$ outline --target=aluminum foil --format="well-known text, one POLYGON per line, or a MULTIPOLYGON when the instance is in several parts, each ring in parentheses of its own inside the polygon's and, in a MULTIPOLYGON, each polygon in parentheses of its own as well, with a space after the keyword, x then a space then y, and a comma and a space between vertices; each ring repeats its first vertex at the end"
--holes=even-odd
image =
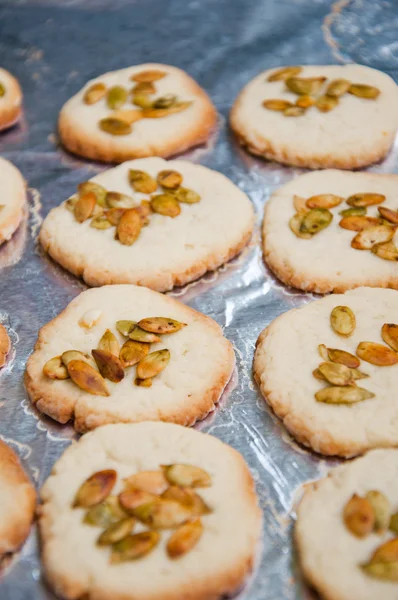
MULTIPOLYGON (((227 129, 227 116, 233 100, 240 88, 261 70, 282 64, 325 64, 355 61, 398 75, 398 49, 396 39, 398 8, 395 0, 341 0, 333 4, 327 0, 126 0, 0 1, 0 62, 20 79, 25 96, 23 122, 0 136, 0 153, 19 167, 29 184, 29 210, 16 235, 0 249, 0 321, 6 324, 14 346, 8 363, 0 376, 0 436, 18 452, 37 489, 42 485, 54 463, 76 436, 71 426, 61 426, 37 413, 30 404, 23 383, 24 366, 35 342, 39 328, 55 316, 86 286, 51 261, 36 244, 41 221, 48 211, 74 192, 77 184, 107 167, 72 157, 59 147, 55 126, 59 109, 87 80, 103 72, 149 61, 167 62, 185 69, 209 92, 219 111, 219 129, 207 145, 182 156, 222 172, 250 196, 258 217, 258 225, 249 247, 234 261, 194 283, 174 291, 171 295, 214 318, 224 329, 224 333, 234 344, 238 366, 217 410, 197 427, 232 445, 243 454, 253 474, 264 515, 261 555, 254 575, 239 596, 241 600, 287 600, 315 598, 300 579, 292 538, 296 502, 306 481, 323 476, 334 461, 327 461, 296 445, 262 400, 251 375, 255 342, 260 331, 277 316, 314 298, 283 286, 266 268, 261 259, 259 227, 265 202, 276 188, 303 172, 255 159, 240 149, 227 129)), ((36 526, 25 545, 4 570, 0 580, 0 600, 41 600, 55 598, 42 579, 36 526)), ((383 163, 370 168, 378 172, 398 172, 396 148, 383 163)))

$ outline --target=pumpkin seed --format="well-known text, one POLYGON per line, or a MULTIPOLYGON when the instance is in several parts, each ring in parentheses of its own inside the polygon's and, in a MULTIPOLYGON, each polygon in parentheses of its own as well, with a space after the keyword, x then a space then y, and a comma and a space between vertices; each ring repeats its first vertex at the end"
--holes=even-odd
POLYGON ((350 81, 343 79, 337 79, 330 82, 326 90, 326 95, 333 97, 339 97, 347 93, 351 85, 350 81))
POLYGON ((398 582, 398 561, 393 561, 391 562, 372 562, 371 564, 367 564, 361 565, 362 570, 368 575, 375 578, 384 580, 389 581, 398 582))
POLYGON ((114 226, 116 226, 119 224, 120 220, 123 215, 125 211, 125 209, 119 208, 110 208, 106 213, 106 217, 110 223, 114 226))
POLYGON ((153 82, 163 78, 168 74, 164 71, 158 70, 145 70, 147 71, 142 71, 131 76, 130 79, 139 83, 143 82, 147 83, 153 82))
POLYGON ((395 211, 390 209, 386 207, 378 207, 378 210, 381 216, 388 221, 389 221, 394 224, 398 224, 398 211, 395 211))
POLYGON ((91 217, 93 211, 96 204, 96 197, 93 192, 88 192, 77 200, 74 206, 74 215, 76 220, 80 223, 82 223, 86 220, 91 217))
POLYGON ((157 190, 158 185, 155 179, 145 172, 141 170, 129 169, 129 184, 133 187, 134 191, 142 193, 149 194, 157 190))
POLYGON ((131 90, 133 94, 141 94, 150 95, 156 93, 156 89, 154 84, 152 83, 154 82, 139 82, 131 90))
POLYGON ((392 241, 386 243, 374 245, 371 249, 371 252, 377 256, 385 260, 398 261, 398 250, 392 241))
POLYGON ((291 77, 286 80, 286 85, 289 90, 297 94, 302 95, 314 95, 319 91, 326 79, 326 77, 315 77, 309 78, 295 77, 291 77))
POLYGON ((201 198, 199 194, 198 194, 192 190, 182 187, 180 187, 172 192, 171 192, 175 199, 179 202, 191 204, 199 202, 201 198))
POLYGON ((300 227, 300 233, 309 233, 312 235, 314 235, 327 227, 331 222, 333 218, 332 214, 329 210, 322 208, 316 208, 312 209, 305 214, 300 227))
POLYGON ((138 506, 134 511, 134 516, 147 526, 156 529, 168 529, 175 528, 184 523, 191 517, 190 511, 180 503, 174 501, 157 498, 149 503, 138 506))
POLYGON ((174 189, 180 186, 183 180, 182 176, 179 172, 172 170, 164 170, 159 172, 157 176, 157 180, 158 184, 164 188, 170 189, 174 189))
POLYGON ((351 335, 355 329, 356 325, 356 321, 355 316, 353 312, 349 307, 345 306, 336 306, 332 311, 330 317, 331 326, 334 331, 338 334, 342 336, 347 337, 351 335))
POLYGON ((177 332, 187 325, 186 324, 170 318, 160 317, 155 317, 151 318, 147 318, 143 319, 138 322, 138 326, 146 331, 151 333, 164 334, 169 334, 177 332))
POLYGON ((378 366, 390 366, 398 363, 398 354, 391 349, 381 344, 370 342, 361 342, 358 346, 356 352, 358 357, 365 361, 378 366))
POLYGON ((122 364, 118 357, 110 352, 103 350, 93 349, 92 354, 99 370, 102 376, 112 382, 117 383, 123 380, 124 376, 124 372, 122 364))
POLYGON ((117 192, 111 192, 113 191, 107 193, 106 198, 106 203, 109 207, 114 208, 121 208, 126 209, 135 207, 136 201, 130 196, 117 192))
POLYGON ((172 114, 178 113, 185 110, 191 106, 193 102, 191 100, 186 102, 177 102, 173 105, 168 108, 161 109, 151 108, 144 108, 143 113, 144 118, 160 118, 168 116, 172 114))
POLYGON ((124 368, 130 367, 136 364, 141 360, 148 354, 149 350, 149 344, 136 341, 132 340, 127 340, 120 350, 119 358, 124 368))
POLYGON ((287 79, 297 75, 302 71, 302 66, 288 66, 277 70, 272 73, 267 77, 267 81, 273 82, 274 81, 286 80, 287 79))
POLYGON ((306 109, 309 108, 315 104, 316 100, 312 96, 306 95, 302 95, 296 100, 295 105, 302 108, 306 109))
POLYGON ((358 358, 354 355, 346 351, 337 349, 327 348, 327 355, 329 360, 335 363, 341 364, 351 369, 356 369, 360 366, 360 362, 358 358))
POLYGON ((137 386, 142 387, 146 387, 148 388, 152 386, 152 380, 151 378, 143 379, 136 377, 134 381, 134 384, 137 386))
POLYGON ((353 239, 351 243, 351 247, 356 249, 363 250, 369 250, 376 244, 388 242, 392 239, 395 233, 396 228, 384 225, 377 225, 365 229, 357 234, 353 239))
POLYGON ((390 531, 391 531, 396 534, 398 534, 398 513, 395 513, 391 515, 389 526, 390 531))
POLYGON ((373 193, 358 193, 350 196, 347 200, 347 204, 355 208, 360 207, 365 207, 379 204, 385 201, 386 197, 385 195, 373 193))
POLYGON ((131 208, 125 211, 120 220, 117 226, 117 236, 120 243, 124 245, 131 246, 137 239, 141 231, 141 219, 139 214, 136 209, 131 208))
POLYGON ((398 538, 396 538, 388 541, 379 546, 374 553, 372 557, 371 562, 375 561, 376 562, 389 562, 398 561, 398 538))
POLYGON ((317 97, 315 105, 321 112, 328 112, 332 110, 338 105, 339 101, 338 97, 334 96, 325 95, 317 97))
POLYGON ((64 352, 61 356, 61 359, 63 363, 67 368, 69 363, 73 360, 78 360, 88 363, 86 364, 90 364, 90 358, 86 355, 79 351, 73 350, 72 350, 64 352))
POLYGON ((130 517, 121 520, 109 526, 99 537, 97 541, 97 545, 111 545, 123 540, 126 536, 130 534, 134 526, 135 522, 134 518, 130 517))
POLYGON ((107 94, 107 104, 110 109, 115 110, 120 108, 127 101, 128 93, 124 87, 117 85, 110 88, 107 94))
POLYGON ((99 83, 92 84, 86 91, 83 97, 83 102, 86 104, 91 105, 96 103, 100 100, 105 96, 107 92, 107 88, 104 83, 98 82, 99 83))
POLYGON ((111 564, 115 564, 141 558, 151 552, 158 544, 160 540, 160 534, 154 531, 146 531, 133 535, 129 535, 115 544, 113 546, 110 560, 111 564))
POLYGON ((319 380, 326 381, 325 377, 322 374, 318 368, 313 370, 312 374, 315 378, 319 380))
POLYGON ((319 365, 319 370, 320 372, 328 382, 334 385, 341 386, 354 385, 354 380, 352 376, 351 370, 343 364, 338 364, 331 362, 324 362, 319 365))
POLYGON ((154 101, 153 106, 154 109, 167 109, 173 106, 177 101, 177 97, 173 94, 167 94, 167 95, 160 97, 154 101))
POLYGON ((374 530, 375 519, 374 512, 371 504, 368 499, 361 497, 356 494, 354 494, 344 507, 343 515, 343 519, 346 526, 356 537, 362 538, 370 534, 374 530))
POLYGON ((286 100, 278 99, 267 99, 269 100, 264 100, 262 104, 264 108, 269 109, 267 110, 277 111, 281 112, 288 108, 293 106, 292 103, 286 100))
POLYGON ((51 379, 55 379, 62 380, 67 379, 69 376, 68 372, 65 366, 62 362, 61 355, 53 358, 46 362, 43 368, 43 374, 47 377, 51 379))
POLYGON ((116 327, 119 332, 120 333, 124 336, 127 337, 134 327, 135 327, 136 323, 135 321, 125 320, 120 320, 116 322, 116 327))
POLYGON ((130 339, 140 342, 149 343, 154 343, 162 341, 158 336, 152 333, 147 332, 142 329, 136 324, 130 331, 128 335, 130 339))
POLYGON ((105 381, 101 375, 89 364, 80 360, 73 360, 69 362, 67 367, 69 375, 75 384, 82 389, 94 395, 109 396, 109 392, 105 381))
POLYGON ((151 378, 157 375, 165 369, 170 359, 170 351, 167 349, 164 349, 156 351, 150 353, 140 361, 137 365, 137 371, 136 371, 138 379, 144 379, 151 378))
POLYGON ((3 97, 5 95, 6 91, 6 89, 3 83, 0 83, 0 97, 3 97))
MULTIPOLYGON (((329 360, 328 349, 325 344, 319 344, 318 347, 318 351, 320 355, 324 361, 328 361, 329 360)), ((335 362, 334 360, 333 362, 335 362)))
POLYGON ((312 233, 303 233, 301 230, 301 226, 305 215, 308 209, 305 213, 304 211, 296 213, 289 221, 289 227, 297 237, 305 239, 312 239, 312 233))
POLYGON ((294 195, 293 198, 293 205, 297 212, 308 212, 308 208, 306 204, 307 199, 304 197, 296 195, 294 195))
MULTIPOLYGON (((132 103, 137 106, 138 106, 142 109, 151 109, 154 102, 150 99, 148 94, 142 94, 144 93, 138 94, 137 93, 132 95, 132 103)), ((142 118, 146 118, 143 112, 142 113, 142 118)))
POLYGON ((199 541, 203 532, 203 526, 199 518, 194 520, 181 526, 170 536, 166 546, 167 553, 170 558, 175 559, 184 555, 192 549, 199 541))
POLYGON ((76 495, 73 503, 73 507, 83 507, 88 508, 103 502, 110 494, 116 482, 117 476, 116 470, 111 469, 96 472, 83 482, 76 495))
POLYGON ((90 227, 95 228, 101 230, 105 230, 113 226, 109 220, 108 220, 106 216, 102 215, 96 217, 92 218, 91 222, 90 223, 90 227))
POLYGON ((110 116, 111 118, 116 119, 125 123, 128 125, 131 125, 136 122, 143 118, 142 111, 135 109, 122 109, 113 112, 110 116))
POLYGON ((83 519, 83 523, 93 526, 98 526, 104 528, 106 528, 122 519, 127 518, 127 514, 120 506, 118 497, 110 495, 102 502, 91 507, 86 513, 83 519))
POLYGON ((339 212, 340 215, 344 217, 358 216, 362 216, 366 215, 367 210, 366 207, 352 207, 354 208, 345 209, 339 212))
POLYGON ((373 86, 362 84, 351 84, 348 90, 349 93, 358 97, 366 99, 375 99, 380 95, 380 90, 373 86))
POLYGON ((395 351, 398 352, 398 325, 394 324, 387 324, 387 323, 382 326, 381 334, 384 342, 389 346, 395 351))
POLYGON ((333 208, 339 205, 344 199, 343 197, 332 194, 322 194, 318 195, 312 196, 306 200, 306 206, 311 209, 320 208, 326 209, 333 208))
POLYGON ((129 489, 124 491, 119 494, 119 502, 122 508, 130 514, 134 514, 136 508, 142 505, 146 505, 154 501, 158 497, 153 494, 143 490, 135 489, 129 489))
POLYGON ((330 404, 351 404, 375 397, 375 395, 367 390, 359 387, 343 386, 330 386, 322 389, 315 394, 315 399, 319 402, 330 404))
POLYGON ((363 216, 348 216, 340 220, 339 226, 346 230, 355 231, 359 232, 369 228, 377 226, 381 224, 381 220, 373 217, 363 216))
POLYGON ((287 108, 283 111, 284 116, 289 117, 298 117, 304 115, 306 111, 307 110, 299 106, 292 106, 287 108))
POLYGON ((391 508, 390 503, 387 497, 382 493, 376 490, 372 490, 367 493, 365 497, 370 503, 372 507, 375 516, 374 531, 377 533, 381 533, 387 530, 389 526, 391 513, 391 508))
POLYGON ((107 117, 99 120, 99 125, 100 129, 109 134, 118 136, 131 134, 132 130, 132 126, 120 119, 115 118, 111 117, 107 117))
POLYGON ((167 489, 169 485, 162 471, 141 471, 129 477, 124 480, 127 489, 131 488, 150 493, 150 494, 159 495, 163 494, 167 489))
POLYGON ((104 187, 97 183, 92 181, 86 181, 78 185, 78 189, 79 197, 83 197, 85 195, 89 192, 91 192, 95 194, 97 204, 103 207, 107 206, 106 205, 106 199, 107 191, 104 187))
POLYGON ((184 487, 209 487, 211 484, 211 477, 204 469, 188 464, 171 464, 169 465, 162 465, 163 472, 167 480, 173 485, 184 487))
POLYGON ((200 516, 206 514, 210 514, 212 511, 199 494, 198 494, 193 490, 189 488, 184 488, 176 486, 171 486, 162 494, 162 498, 178 502, 188 508, 192 516, 200 516))
POLYGON ((151 197, 151 209, 156 213, 174 218, 180 214, 181 210, 179 203, 174 196, 166 193, 155 195, 151 197))
POLYGON ((116 356, 119 356, 120 349, 120 345, 117 339, 110 329, 107 329, 99 341, 98 346, 98 350, 105 351, 110 353, 116 356))

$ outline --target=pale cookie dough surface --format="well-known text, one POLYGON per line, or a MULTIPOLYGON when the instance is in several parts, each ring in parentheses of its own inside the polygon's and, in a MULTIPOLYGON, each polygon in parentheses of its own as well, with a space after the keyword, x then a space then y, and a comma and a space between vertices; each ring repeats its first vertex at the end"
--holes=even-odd
POLYGON ((13 552, 19 548, 28 536, 35 510, 36 496, 35 491, 24 471, 17 456, 12 449, 0 440, 0 557, 5 554, 13 552))
POLYGON ((11 126, 17 122, 21 114, 22 96, 22 92, 18 82, 7 70, 0 68, 0 83, 5 87, 5 94, 0 97, 0 131, 11 126))
POLYGON ((41 329, 34 351, 28 361, 26 376, 27 389, 32 400, 40 411, 63 423, 73 418, 75 428, 79 431, 85 431, 107 423, 152 420, 169 421, 191 426, 197 419, 201 419, 214 409, 232 373, 235 359, 231 343, 224 337, 221 329, 215 321, 171 298, 144 288, 128 285, 116 285, 85 291, 75 298, 61 314, 41 329), (161 342, 151 344, 150 352, 164 348, 169 349, 171 356, 167 367, 153 379, 152 387, 147 388, 134 385, 136 366, 125 369, 125 378, 118 384, 107 381, 110 397, 96 396, 82 390, 70 380, 51 380, 42 373, 43 367, 48 360, 68 350, 75 349, 91 355, 91 350, 95 348, 106 329, 110 329, 122 344, 127 340, 116 331, 116 321, 125 319, 135 321, 154 316, 172 318, 188 325, 176 333, 161 336, 161 342), (98 321, 90 329, 80 326, 79 321, 92 315, 94 310, 98 321))
POLYGON ((171 424, 144 423, 105 426, 85 436, 76 444, 68 448, 56 465, 41 492, 43 503, 40 521, 40 526, 43 543, 43 560, 47 577, 57 593, 69 599, 77 599, 86 593, 88 598, 98 600, 201 600, 215 600, 239 587, 252 567, 261 531, 261 518, 250 473, 240 454, 214 437, 171 424), (170 531, 161 532, 162 538, 158 547, 141 560, 109 565, 109 550, 94 545, 99 533, 98 528, 82 524, 83 510, 70 508, 76 491, 87 477, 101 469, 115 469, 119 476, 113 493, 118 493, 123 489, 121 479, 141 470, 158 470, 160 465, 182 462, 204 468, 211 476, 212 486, 197 490, 214 512, 201 518, 205 531, 196 546, 188 553, 174 561, 168 558, 164 547, 170 531))
MULTIPOLYGON (((309 239, 298 238, 290 229, 289 222, 296 212, 293 204, 294 194, 306 198, 314 195, 331 193, 347 199, 352 194, 366 192, 380 193, 386 196, 386 200, 380 205, 394 210, 398 210, 398 176, 367 173, 352 173, 335 170, 325 170, 302 175, 282 187, 273 194, 265 208, 263 226, 263 250, 265 261, 271 269, 284 283, 306 291, 313 291, 318 293, 339 292, 360 286, 383 287, 398 288, 398 262, 380 259, 369 250, 358 250, 351 247, 351 242, 357 232, 344 229, 338 225, 342 217, 338 212, 350 208, 345 201, 330 210, 334 217, 329 226, 309 239)), ((376 206, 368 206, 367 216, 380 217, 376 206)), ((395 232, 394 243, 398 244, 398 234, 395 232)))
POLYGON ((343 520, 343 509, 354 493, 364 497, 368 491, 375 490, 382 492, 390 501, 393 513, 398 509, 398 450, 377 450, 370 452, 365 456, 331 470, 327 478, 309 485, 299 506, 295 535, 301 566, 307 579, 317 589, 323 600, 396 600, 398 592, 397 583, 377 580, 364 574, 358 565, 368 562, 376 548, 393 537, 391 533, 379 534, 373 533, 362 539, 355 537, 346 527, 343 520))
POLYGON ((174 285, 183 285, 220 266, 238 254, 249 241, 253 229, 254 215, 252 206, 246 195, 222 174, 202 166, 183 161, 167 161, 157 158, 130 161, 96 176, 92 179, 112 191, 124 193, 134 197, 138 204, 149 195, 133 192, 128 180, 129 169, 143 170, 154 177, 163 169, 174 169, 183 175, 183 186, 191 189, 201 196, 201 201, 194 204, 181 204, 181 214, 174 218, 157 214, 150 215, 150 224, 142 229, 139 237, 132 246, 126 246, 115 240, 115 227, 101 231, 90 227, 90 219, 80 225, 64 204, 52 210, 44 221, 40 234, 41 244, 50 255, 65 268, 84 279, 88 285, 94 286, 119 283, 133 283, 161 291, 171 290, 174 285))
POLYGON ((19 170, 10 162, 0 157, 0 186, 1 192, 0 205, 4 206, 0 210, 0 245, 10 239, 18 227, 24 215, 24 208, 26 204, 26 189, 25 182, 19 170))
POLYGON ((329 112, 322 112, 313 106, 301 117, 285 117, 283 113, 265 109, 262 105, 263 101, 269 99, 284 99, 294 104, 298 96, 287 89, 284 81, 268 82, 268 76, 278 69, 273 69, 262 72, 245 87, 236 100, 231 113, 231 125, 241 143, 251 152, 282 163, 313 168, 324 168, 331 167, 347 169, 362 167, 377 161, 384 157, 392 145, 398 125, 398 87, 389 76, 377 70, 355 64, 340 66, 305 66, 298 76, 306 78, 324 76, 329 78, 319 94, 323 94, 326 86, 331 80, 343 78, 353 82, 377 87, 381 92, 376 100, 363 99, 347 93, 340 98, 339 105, 329 112))
POLYGON ((254 374, 263 396, 289 431, 298 441, 320 453, 328 455, 353 456, 375 447, 386 447, 398 445, 396 388, 398 384, 398 365, 379 367, 362 360, 359 369, 370 376, 357 381, 357 385, 375 394, 374 398, 349 405, 334 405, 317 402, 314 394, 324 387, 324 383, 313 376, 312 372, 323 361, 318 351, 318 344, 347 351, 355 355, 358 344, 364 340, 382 344, 381 329, 384 323, 397 323, 398 292, 391 290, 361 288, 342 295, 332 295, 310 303, 301 308, 288 311, 273 321, 259 336, 254 359, 254 374), (338 305, 348 306, 355 313, 357 327, 350 337, 345 338, 335 333, 330 324, 330 312, 338 305))
MULTIPOLYGON (((190 76, 178 68, 166 65, 148 63, 104 74, 90 81, 62 107, 59 119, 59 131, 63 144, 72 152, 88 158, 110 162, 120 162, 134 158, 153 156, 167 157, 184 151, 190 147, 203 143, 207 140, 216 123, 217 115, 216 110, 207 94, 190 76), (193 101, 192 105, 183 111, 160 118, 145 119, 133 123, 131 134, 113 136, 101 130, 98 125, 98 121, 111 115, 112 111, 107 105, 105 97, 95 104, 88 105, 83 102, 83 97, 87 89, 94 83, 104 83, 108 88, 119 84, 130 91, 136 84, 130 76, 147 70, 160 70, 167 73, 166 77, 154 82, 156 93, 150 97, 154 100, 167 94, 177 95, 179 101, 193 101)), ((131 103, 130 94, 129 99, 121 108, 126 109, 139 108, 131 103)))

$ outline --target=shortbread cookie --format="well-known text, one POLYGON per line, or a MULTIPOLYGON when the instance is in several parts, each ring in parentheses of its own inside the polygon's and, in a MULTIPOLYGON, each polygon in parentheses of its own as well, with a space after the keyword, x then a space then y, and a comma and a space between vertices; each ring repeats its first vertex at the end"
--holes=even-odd
POLYGON ((328 455, 353 456, 372 448, 398 445, 398 432, 394 424, 398 418, 398 408, 395 391, 398 384, 398 324, 397 312, 398 292, 391 290, 360 288, 342 295, 332 295, 287 312, 273 321, 259 336, 254 359, 254 374, 263 396, 289 431, 298 441, 320 453, 328 455), (335 307, 349 307, 342 310, 335 307))
POLYGON ((59 131, 63 145, 73 153, 92 159, 110 162, 122 162, 130 159, 151 156, 160 156, 167 157, 184 151, 207 140, 216 123, 217 113, 209 97, 197 83, 183 71, 175 67, 161 64, 143 64, 107 73, 89 82, 73 97, 62 108, 59 119, 59 131))
POLYGON ((231 125, 241 144, 254 154, 286 164, 312 168, 331 168, 352 169, 366 166, 383 158, 391 148, 398 125, 398 88, 393 79, 380 71, 363 66, 351 64, 347 65, 292 67, 264 71, 246 86, 236 100, 231 113, 231 125))
POLYGON ((18 82, 7 70, 0 68, 0 131, 5 129, 15 124, 18 120, 21 114, 22 96, 21 89, 18 82))
POLYGON ((26 386, 32 400, 38 409, 62 423, 74 418, 74 428, 82 432, 107 423, 152 420, 170 421, 184 425, 191 425, 214 409, 231 375, 235 360, 231 343, 223 337, 222 330, 215 321, 171 298, 144 288, 128 285, 118 285, 84 291, 57 317, 41 329, 34 351, 28 361, 26 376, 26 386))
POLYGON ((9 337, 7 331, 4 326, 0 322, 0 368, 4 366, 6 362, 9 352, 11 348, 11 342, 9 337))
POLYGON ((0 157, 0 186, 2 191, 0 201, 0 245, 11 238, 18 227, 23 217, 26 203, 26 189, 25 182, 19 170, 10 162, 0 157))
POLYGON ((398 469, 398 450, 376 450, 359 459, 331 470, 327 478, 308 485, 299 507, 295 535, 301 566, 305 576, 324 600, 396 600, 398 580, 398 484, 396 476, 398 469))
POLYGON ((275 274, 286 284, 305 290, 319 293, 338 292, 361 286, 398 288, 398 237, 396 232, 398 221, 398 176, 326 170, 302 175, 282 187, 274 193, 265 208, 263 227, 263 248, 265 261, 275 274))
POLYGON ((85 436, 76 444, 68 448, 56 465, 41 491, 42 501, 40 527, 43 544, 43 560, 46 576, 57 594, 70 600, 85 596, 99 600, 181 600, 215 600, 233 592, 242 585, 252 568, 261 532, 261 517, 250 472, 241 455, 214 437, 175 425, 162 423, 106 425, 85 436))
POLYGON ((36 498, 35 490, 30 482, 21 465, 17 456, 9 446, 0 440, 0 557, 15 551, 23 544, 29 533, 35 510, 36 498))
POLYGON ((158 291, 166 291, 177 285, 183 285, 220 266, 240 252, 250 239, 254 220, 253 208, 246 195, 223 175, 204 167, 183 161, 166 161, 157 157, 128 162, 107 171, 80 185, 78 195, 73 197, 51 211, 45 220, 40 233, 40 241, 46 251, 61 265, 93 286, 118 283, 132 283, 149 287, 158 291))

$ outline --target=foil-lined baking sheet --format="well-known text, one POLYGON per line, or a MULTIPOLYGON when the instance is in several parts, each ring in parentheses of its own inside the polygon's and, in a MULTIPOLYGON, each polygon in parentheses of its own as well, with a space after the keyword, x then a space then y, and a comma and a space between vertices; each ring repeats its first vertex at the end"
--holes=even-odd
MULTIPOLYGON (((263 265, 260 248, 260 225, 264 204, 275 189, 304 171, 267 163, 246 154, 235 142, 227 127, 229 108, 241 87, 263 69, 286 64, 326 64, 355 61, 381 69, 398 78, 397 1, 343 0, 333 3, 327 0, 72 0, 61 1, 5 0, 0 2, 0 64, 18 76, 24 90, 24 116, 21 124, 0 135, 0 154, 15 163, 26 178, 29 188, 29 212, 12 240, 0 248, 0 321, 6 325, 14 345, 8 363, 0 376, 0 436, 17 451, 37 488, 41 486, 57 459, 76 436, 71 426, 61 426, 37 413, 28 401, 23 382, 25 363, 32 350, 40 327, 58 314, 86 286, 51 261, 37 245, 37 235, 43 218, 49 210, 74 192, 77 184, 107 167, 71 156, 60 148, 55 130, 57 116, 62 104, 89 79, 107 71, 149 61, 170 63, 186 70, 209 92, 219 112, 218 129, 206 146, 188 152, 182 157, 222 172, 251 197, 259 222, 250 246, 234 261, 184 288, 173 291, 171 295, 214 318, 234 345, 238 365, 218 409, 196 428, 213 434, 242 452, 255 478, 264 518, 262 550, 255 573, 239 596, 240 600, 291 600, 316 598, 300 579, 292 538, 296 504, 304 482, 322 476, 335 461, 322 459, 295 444, 262 400, 252 376, 252 360, 257 335, 273 318, 314 298, 283 286, 263 265)), ((36 526, 25 545, 4 570, 0 580, 0 600, 47 600, 55 598, 42 579, 36 526)), ((397 148, 380 164, 370 168, 377 172, 398 172, 397 148)))

